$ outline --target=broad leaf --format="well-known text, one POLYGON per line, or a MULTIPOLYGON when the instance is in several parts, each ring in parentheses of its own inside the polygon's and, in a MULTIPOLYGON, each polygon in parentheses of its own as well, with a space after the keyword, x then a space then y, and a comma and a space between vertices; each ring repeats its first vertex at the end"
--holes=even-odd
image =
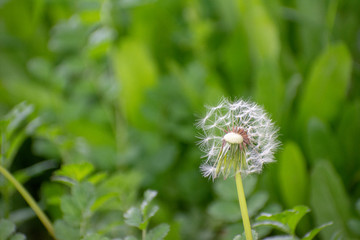
POLYGON ((161 224, 157 226, 149 231, 149 232, 146 236, 145 240, 160 240, 164 239, 164 238, 167 234, 169 232, 170 228, 168 224, 161 224))
POLYGON ((317 117, 327 123, 335 118, 346 96, 346 90, 349 84, 352 64, 351 57, 347 48, 344 44, 333 44, 326 48, 324 52, 317 59, 314 64, 309 77, 307 80, 303 90, 303 95, 300 104, 300 111, 298 120, 299 134, 303 135, 303 131, 311 117, 317 117))
MULTIPOLYGON (((71 179, 72 180, 79 182, 83 180, 88 176, 94 171, 94 169, 93 165, 87 162, 82 162, 84 163, 76 163, 63 165, 60 170, 56 171, 55 174, 56 177, 66 177, 71 179)), ((55 180, 59 180, 59 178, 55 178, 55 180)))
POLYGON ((284 145, 284 148, 280 156, 279 163, 279 172, 278 174, 279 184, 284 201, 288 207, 292 207, 305 202, 307 194, 307 182, 308 182, 306 169, 306 165, 304 157, 300 149, 296 143, 292 142, 289 142, 284 145))
POLYGON ((316 164, 311 177, 311 188, 310 201, 315 217, 316 223, 320 225, 321 224, 332 221, 333 223, 332 228, 327 228, 320 232, 321 236, 325 239, 331 239, 334 233, 340 233, 344 238, 348 238, 348 229, 346 224, 349 220, 351 215, 350 204, 346 191, 338 174, 329 162, 325 161, 321 161, 316 164))
POLYGON ((277 214, 264 214, 258 217, 256 221, 261 221, 256 223, 255 222, 254 226, 269 225, 280 230, 290 234, 293 235, 295 234, 295 230, 298 223, 304 215, 308 213, 310 210, 308 207, 304 206, 297 206, 292 209, 288 210, 287 210, 277 214))
POLYGON ((80 238, 80 231, 72 226, 68 224, 64 221, 63 220, 59 220, 55 222, 54 227, 55 235, 57 240, 79 240, 80 238))
POLYGON ((213 217, 220 220, 234 222, 232 221, 237 221, 241 218, 241 214, 239 206, 237 202, 233 201, 216 201, 212 203, 211 203, 208 209, 208 213, 213 217))
POLYGON ((320 226, 307 233, 302 239, 303 240, 311 240, 323 229, 331 225, 332 225, 331 221, 330 223, 327 223, 320 226))
POLYGON ((12 235, 15 231, 15 224, 10 221, 5 219, 1 219, 0 222, 0 238, 1 240, 5 240, 12 235))
POLYGON ((140 209, 136 207, 131 207, 124 215, 126 225, 127 224, 131 226, 140 227, 140 226, 142 222, 142 216, 141 211, 140 209))

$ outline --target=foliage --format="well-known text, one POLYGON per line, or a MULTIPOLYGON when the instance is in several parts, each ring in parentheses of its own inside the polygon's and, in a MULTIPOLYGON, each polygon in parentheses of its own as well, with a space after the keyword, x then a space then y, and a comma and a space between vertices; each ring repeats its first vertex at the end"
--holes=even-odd
POLYGON ((333 224, 331 223, 326 223, 320 226, 313 229, 309 232, 302 238, 297 237, 295 233, 296 228, 299 222, 310 210, 307 206, 297 206, 292 209, 283 211, 283 212, 275 214, 263 214, 258 217, 257 221, 254 225, 255 228, 261 226, 270 226, 287 234, 288 235, 277 235, 267 239, 289 239, 296 240, 294 239, 310 240, 314 238, 321 230, 333 224))
MULTIPOLYGON (((261 175, 245 181, 245 187, 253 189, 247 193, 252 221, 263 211, 272 213, 302 205, 309 206, 313 213, 305 216, 296 229, 296 235, 301 236, 327 222, 334 222, 316 236, 320 239, 356 239, 360 237, 358 202, 360 197, 360 137, 360 53, 359 48, 360 2, 356 0, 332 0, 324 1, 302 0, 255 0, 203 1, 139 0, 127 1, 105 0, 52 1, 0 0, 0 136, 1 164, 28 190, 53 223, 60 238, 82 237, 92 239, 138 236, 138 230, 125 224, 124 214, 142 200, 142 193, 147 189, 155 189, 159 194, 156 200, 159 210, 148 225, 149 232, 164 222, 169 223, 170 229, 165 239, 231 239, 242 231, 232 180, 212 184, 202 177, 199 169, 201 154, 196 146, 197 134, 194 124, 204 111, 204 105, 216 105, 222 96, 232 100, 244 98, 261 104, 279 126, 282 148, 276 156, 277 163, 267 166, 261 175)), ((0 175, 0 217, 11 221, 30 239, 50 239, 46 231, 12 185, 0 175)), ((267 227, 258 237, 272 237, 280 233, 267 227)))
MULTIPOLYGON (((159 209, 157 205, 153 206, 150 205, 153 199, 157 194, 157 192, 152 190, 147 190, 144 194, 144 199, 142 203, 140 208, 136 207, 132 207, 124 214, 125 222, 127 225, 136 227, 141 230, 143 234, 142 237, 143 240, 162 240, 166 236, 169 231, 169 225, 163 223, 153 228, 147 233, 147 229, 149 224, 150 219, 154 216, 159 209)), ((131 236, 127 238, 136 239, 136 238, 131 236)))
POLYGON ((0 239, 3 240, 22 240, 26 239, 25 235, 18 233, 15 232, 16 228, 15 224, 12 222, 8 220, 4 219, 0 219, 0 239))

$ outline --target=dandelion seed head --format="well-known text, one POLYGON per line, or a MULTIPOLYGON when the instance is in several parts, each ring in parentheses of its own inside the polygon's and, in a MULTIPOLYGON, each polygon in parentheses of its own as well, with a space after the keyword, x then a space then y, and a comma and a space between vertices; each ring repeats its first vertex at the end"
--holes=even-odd
POLYGON ((262 171, 263 165, 274 161, 274 154, 279 146, 278 135, 278 130, 262 107, 252 102, 241 100, 231 102, 223 98, 216 107, 207 106, 206 116, 198 121, 197 126, 202 132, 199 143, 200 148, 204 153, 203 157, 205 160, 201 167, 201 171, 205 177, 216 178, 222 174, 226 178, 231 172, 235 173, 239 171, 243 174, 258 173, 262 171))

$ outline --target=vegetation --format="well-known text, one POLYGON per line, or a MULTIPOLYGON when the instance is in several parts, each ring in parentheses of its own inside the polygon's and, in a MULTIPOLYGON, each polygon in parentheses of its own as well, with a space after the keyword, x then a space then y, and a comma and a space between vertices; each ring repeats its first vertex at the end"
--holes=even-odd
POLYGON ((248 99, 264 107, 278 128, 282 147, 275 155, 276 163, 266 165, 261 175, 253 174, 243 179, 250 221, 259 238, 276 237, 283 239, 360 239, 360 46, 360 2, 356 0, 286 0, 213 0, 209 1, 131 0, 0 0, 0 151, 0 239, 52 239, 52 229, 56 239, 154 239, 180 239, 215 240, 243 239, 243 230, 236 192, 235 180, 232 176, 225 180, 217 179, 214 183, 203 177, 199 169, 202 154, 197 145, 199 133, 194 124, 205 114, 205 105, 215 106, 223 96, 230 99, 248 99), (38 209, 29 203, 33 199, 38 209))

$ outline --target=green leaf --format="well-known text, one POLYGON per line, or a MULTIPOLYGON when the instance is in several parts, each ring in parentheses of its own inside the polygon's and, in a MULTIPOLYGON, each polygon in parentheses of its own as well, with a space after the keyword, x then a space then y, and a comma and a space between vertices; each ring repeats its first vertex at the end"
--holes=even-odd
POLYGON ((18 181, 23 184, 33 177, 37 176, 46 171, 57 167, 57 163, 53 160, 46 160, 48 161, 43 161, 35 164, 29 167, 21 169, 22 170, 17 171, 13 174, 18 181))
POLYGON ((306 199, 307 195, 307 178, 306 165, 304 157, 300 149, 296 143, 292 142, 287 142, 284 146, 284 148, 280 156, 279 161, 278 175, 280 190, 286 206, 291 207, 304 203, 306 199))
MULTIPOLYGON (((237 196, 235 180, 234 178, 229 178, 225 180, 223 179, 218 179, 214 184, 214 188, 215 192, 218 196, 221 199, 231 201, 231 200, 238 201, 238 196, 237 196)), ((257 183, 257 176, 253 175, 248 175, 243 179, 245 196, 249 197, 251 195, 255 188, 257 183)))
POLYGON ((64 221, 63 220, 59 220, 55 222, 54 226, 55 236, 57 240, 79 240, 80 238, 80 234, 79 230, 68 224, 64 221))
POLYGON ((278 64, 280 53, 280 46, 281 44, 278 29, 275 23, 262 1, 238 1, 241 19, 245 26, 252 58, 256 67, 254 73, 255 77, 255 96, 257 101, 261 104, 276 118, 280 115, 280 107, 283 103, 284 84, 283 83, 280 69, 278 64))
POLYGON ((102 236, 98 234, 92 234, 89 236, 87 236, 81 239, 82 240, 109 240, 109 238, 102 236))
POLYGON ((308 207, 304 206, 297 206, 292 209, 283 211, 283 212, 276 214, 264 214, 258 217, 256 221, 261 221, 256 223, 255 222, 254 226, 269 225, 280 230, 292 235, 295 235, 295 230, 298 223, 304 215, 308 213, 310 210, 308 207))
POLYGON ((9 240, 25 240, 26 238, 26 236, 25 235, 20 233, 17 233, 13 235, 9 240))
POLYGON ((240 209, 237 203, 233 201, 215 201, 210 204, 210 205, 207 211, 213 217, 220 220, 233 222, 238 220, 241 219, 241 214, 240 209))
POLYGON ((111 176, 107 176, 97 187, 97 192, 99 196, 103 196, 109 194, 116 194, 118 197, 111 198, 106 204, 101 206, 101 208, 105 208, 109 210, 114 209, 119 209, 125 212, 127 210, 134 204, 140 184, 141 176, 139 172, 132 171, 126 172, 122 172, 118 172, 114 173, 111 176))
POLYGON ((95 199, 95 189, 93 185, 91 183, 87 182, 83 182, 76 185, 72 188, 72 195, 74 199, 77 203, 81 210, 82 209, 84 211, 89 209, 92 206, 95 199))
POLYGON ((14 107, 8 114, 1 118, 0 125, 1 139, 0 137, 1 152, 4 156, 3 157, 4 161, 3 164, 6 168, 10 166, 19 148, 25 139, 27 135, 32 134, 40 123, 39 119, 33 119, 32 115, 34 111, 34 106, 26 103, 27 102, 22 102, 14 107))
POLYGON ((146 92, 157 83, 157 75, 158 75, 156 66, 145 44, 134 37, 129 37, 122 40, 120 46, 112 52, 114 53, 113 58, 114 68, 119 85, 121 86, 119 94, 122 107, 124 108, 126 117, 132 125, 133 124, 141 129, 146 129, 147 125, 143 115, 141 115, 141 108, 145 100, 146 92))
POLYGON ((307 148, 310 155, 311 162, 314 164, 316 160, 321 159, 331 160, 331 161, 338 170, 343 169, 342 151, 340 148, 340 142, 332 130, 325 123, 320 120, 316 118, 311 118, 308 125, 307 132, 307 148))
POLYGON ((87 162, 82 162, 84 163, 77 163, 62 165, 61 169, 55 172, 55 176, 60 177, 66 177, 78 182, 82 181, 94 171, 94 169, 93 165, 87 162))
POLYGON ((265 215, 261 215, 257 220, 258 222, 255 223, 251 226, 255 227, 264 226, 269 226, 284 232, 290 232, 290 231, 289 227, 285 224, 281 222, 272 220, 265 220, 259 221, 262 218, 259 218, 264 216, 265 215))
MULTIPOLYGON (((360 121, 360 98, 353 103, 344 105, 344 109, 341 115, 341 119, 339 125, 337 129, 337 133, 336 138, 342 140, 340 141, 341 147, 341 160, 346 157, 346 164, 343 165, 347 171, 345 176, 343 175, 345 184, 347 184, 353 180, 352 176, 357 175, 360 168, 360 161, 358 161, 358 156, 360 156, 360 150, 358 142, 358 138, 360 135, 360 124, 358 124, 360 121)), ((359 208, 359 215, 360 213, 360 206, 359 208)))
POLYGON ((145 240, 160 240, 164 239, 164 238, 168 233, 170 229, 169 225, 163 223, 150 230, 149 232, 146 236, 145 240))
POLYGON ((356 202, 355 207, 358 214, 359 216, 360 214, 360 200, 359 198, 356 202))
POLYGON ((125 214, 124 212, 125 223, 131 226, 140 227, 140 226, 142 222, 142 216, 141 211, 140 209, 136 207, 131 207, 125 214))
POLYGON ((349 220, 348 225, 349 228, 351 232, 357 236, 360 236, 360 219, 355 219, 353 218, 349 220))
POLYGON ((267 202, 269 198, 269 194, 267 192, 263 191, 258 191, 249 198, 247 202, 248 202, 248 211, 249 217, 253 217, 254 216, 264 207, 267 202))
POLYGON ((92 215, 91 207, 93 204, 95 199, 94 186, 88 182, 83 182, 76 185, 72 188, 71 195, 66 195, 62 197, 61 204, 61 209, 64 214, 64 219, 70 224, 75 226, 79 226, 83 220, 83 218, 87 218, 91 213, 92 215))
POLYGON ((304 129, 308 121, 311 117, 316 117, 325 122, 329 122, 335 118, 345 98, 350 79, 352 60, 346 45, 340 43, 338 44, 333 44, 326 48, 324 52, 317 59, 314 64, 309 77, 306 82, 300 104, 299 116, 298 120, 299 126, 299 131, 304 129))
POLYGON ((349 235, 346 224, 349 220, 351 215, 350 204, 346 191, 338 174, 330 163, 326 161, 321 161, 316 164, 311 176, 311 188, 310 201, 315 217, 316 223, 320 225, 321 224, 332 221, 334 225, 330 228, 327 228, 319 234, 325 239, 331 239, 333 234, 340 232, 346 239, 349 235))
POLYGON ((82 213, 80 208, 76 202, 75 199, 68 195, 61 197, 61 209, 64 215, 64 217, 63 217, 66 222, 72 225, 77 227, 79 226, 81 221, 81 217, 82 213))
POLYGON ((150 190, 146 190, 146 192, 144 194, 144 199, 141 205, 142 214, 145 216, 149 215, 148 214, 148 208, 151 201, 156 197, 157 193, 157 191, 150 190))
POLYGON ((15 231, 15 224, 10 221, 11 220, 1 219, 0 222, 0 240, 5 240, 11 236, 15 231))
POLYGON ((332 226, 332 222, 328 223, 322 225, 318 227, 317 227, 306 234, 302 239, 303 240, 312 240, 320 231, 326 227, 330 226, 331 224, 332 226))

